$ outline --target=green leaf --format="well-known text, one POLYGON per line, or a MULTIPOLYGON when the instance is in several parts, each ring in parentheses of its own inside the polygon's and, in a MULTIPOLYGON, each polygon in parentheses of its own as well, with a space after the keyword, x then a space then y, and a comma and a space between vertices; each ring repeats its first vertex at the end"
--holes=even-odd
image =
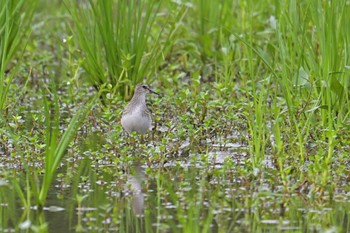
POLYGON ((331 80, 329 81, 331 81, 330 85, 331 91, 332 91, 339 96, 341 96, 342 95, 344 91, 344 87, 343 86, 338 80, 336 76, 331 76, 331 80))
POLYGON ((309 84, 309 76, 307 72, 305 71, 303 67, 300 67, 299 72, 294 75, 294 79, 293 82, 295 86, 308 86, 309 84))

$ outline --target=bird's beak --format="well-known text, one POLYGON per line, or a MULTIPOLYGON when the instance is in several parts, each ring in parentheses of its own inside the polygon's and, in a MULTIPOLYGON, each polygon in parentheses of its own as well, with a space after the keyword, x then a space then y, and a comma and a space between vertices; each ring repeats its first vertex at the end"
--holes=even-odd
POLYGON ((157 95, 160 96, 160 94, 154 91, 149 88, 147 89, 152 93, 157 95))
POLYGON ((159 96, 160 96, 160 94, 152 90, 150 90, 150 92, 159 96))

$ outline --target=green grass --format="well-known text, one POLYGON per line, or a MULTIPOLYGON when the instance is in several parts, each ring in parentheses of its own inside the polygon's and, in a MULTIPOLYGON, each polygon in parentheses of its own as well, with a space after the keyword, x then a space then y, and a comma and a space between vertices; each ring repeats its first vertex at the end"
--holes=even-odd
POLYGON ((12 180, 12 184, 22 203, 26 208, 30 208, 32 204, 37 205, 39 210, 42 210, 45 205, 49 188, 51 187, 58 168, 66 152, 68 147, 72 142, 77 131, 91 110, 100 94, 100 92, 97 94, 87 102, 86 106, 80 108, 70 120, 68 125, 62 134, 60 126, 62 120, 60 114, 59 97, 55 86, 51 85, 51 92, 42 91, 45 117, 45 126, 44 131, 45 135, 44 158, 44 170, 33 168, 26 159, 25 154, 20 145, 22 142, 21 137, 17 137, 12 129, 8 127, 9 136, 14 142, 18 153, 21 155, 24 162, 24 167, 26 171, 25 189, 22 189, 23 182, 15 176, 12 180), (52 95, 50 101, 46 96, 46 94, 52 95), (44 176, 39 175, 42 171, 44 176))
MULTIPOLYGON (((82 107, 72 118, 63 134, 60 133, 60 111, 59 107, 57 89, 56 91, 54 86, 53 95, 53 99, 51 103, 44 95, 45 117, 45 129, 45 146, 46 144, 45 153, 45 164, 43 180, 39 190, 38 191, 39 195, 34 196, 38 198, 37 202, 40 208, 44 207, 46 200, 48 191, 52 184, 54 176, 66 152, 67 148, 73 140, 77 131, 83 122, 85 118, 89 113, 94 105, 96 101, 96 97, 100 96, 100 93, 94 98, 89 101, 86 106, 82 107), (53 105, 52 109, 51 109, 50 105, 53 105)), ((35 187, 36 184, 32 185, 35 187)))
MULTIPOLYGON (((0 77, 0 109, 1 113, 6 107, 7 101, 7 94, 12 84, 14 77, 16 74, 16 63, 11 63, 16 54, 19 50, 24 48, 26 43, 29 42, 25 39, 29 35, 26 33, 30 30, 31 22, 37 1, 31 1, 30 3, 23 0, 2 0, 1 3, 2 8, 0 11, 0 77)), ((22 58, 19 55, 17 59, 22 58)))
POLYGON ((178 7, 174 4, 175 7, 173 11, 162 13, 160 9, 163 3, 157 1, 121 1, 117 2, 112 0, 97 2, 92 0, 85 3, 72 3, 70 0, 65 2, 72 18, 72 25, 71 30, 73 34, 73 38, 81 49, 81 53, 77 54, 78 58, 83 60, 82 65, 87 74, 88 81, 98 89, 103 84, 111 84, 120 95, 126 97, 130 96, 130 86, 134 86, 144 80, 154 80, 154 74, 174 42, 172 36, 176 29, 176 23, 181 18, 182 14, 178 7), (162 21, 158 20, 160 17, 162 21))

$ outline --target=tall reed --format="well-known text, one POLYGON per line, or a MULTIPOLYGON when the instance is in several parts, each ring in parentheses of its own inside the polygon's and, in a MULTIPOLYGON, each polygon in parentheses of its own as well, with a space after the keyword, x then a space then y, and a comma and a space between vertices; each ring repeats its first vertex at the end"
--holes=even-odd
MULTIPOLYGON (((11 86, 16 73, 16 63, 10 64, 12 60, 15 56, 18 50, 25 47, 26 41, 28 37, 27 34, 30 28, 32 19, 36 6, 37 0, 30 1, 20 0, 1 0, 0 3, 1 7, 0 12, 0 111, 4 110, 8 92, 11 86)), ((17 58, 20 59, 21 55, 17 58)))
POLYGON ((152 76, 172 44, 171 38, 176 28, 177 20, 169 20, 173 18, 178 19, 182 12, 175 8, 165 11, 161 14, 162 1, 148 0, 114 1, 116 0, 96 1, 91 0, 86 3, 80 3, 76 1, 65 1, 73 22, 71 29, 75 40, 82 52, 79 56, 83 57, 84 61, 82 65, 87 74, 88 80, 97 90, 101 84, 108 83, 117 89, 119 93, 124 96, 130 95, 128 87, 142 81, 143 79, 152 76))
MULTIPOLYGON (((62 161, 67 149, 75 137, 77 131, 103 91, 103 87, 93 98, 89 100, 87 104, 79 109, 72 118, 62 134, 60 127, 61 122, 59 100, 58 94, 54 85, 51 85, 52 100, 46 97, 46 91, 43 93, 45 121, 45 160, 43 177, 40 175, 41 171, 28 165, 27 159, 24 156, 20 146, 20 139, 18 138, 10 127, 6 127, 8 136, 13 142, 16 147, 16 150, 18 154, 22 155, 23 163, 26 173, 25 182, 20 180, 21 177, 13 177, 11 182, 14 189, 24 207, 29 208, 34 200, 34 203, 38 205, 40 211, 45 204, 48 191, 51 186, 58 167, 62 161)), ((6 123, 6 120, 0 116, 3 123, 6 123)))
MULTIPOLYGON (((67 148, 74 138, 77 131, 90 111, 94 105, 96 100, 101 93, 96 94, 87 104, 79 109, 70 121, 70 123, 62 135, 60 132, 60 119, 58 97, 57 91, 54 91, 53 100, 49 100, 44 96, 45 118, 45 142, 46 146, 45 151, 45 163, 43 180, 40 187, 38 191, 38 196, 36 196, 39 207, 43 207, 45 203, 48 191, 51 186, 56 171, 60 164, 65 153, 67 148)), ((39 182, 35 182, 36 185, 39 182)))

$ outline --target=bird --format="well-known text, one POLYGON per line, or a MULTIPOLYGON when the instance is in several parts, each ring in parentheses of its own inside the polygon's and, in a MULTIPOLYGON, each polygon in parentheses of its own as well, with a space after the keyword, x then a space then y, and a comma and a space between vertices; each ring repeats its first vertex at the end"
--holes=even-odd
POLYGON ((132 98, 122 112, 121 123, 122 126, 128 133, 135 132, 139 134, 144 134, 148 132, 151 128, 152 121, 152 117, 150 112, 147 107, 146 102, 146 94, 151 93, 158 95, 158 93, 151 90, 149 86, 145 84, 141 83, 135 86, 134 94, 132 98))

